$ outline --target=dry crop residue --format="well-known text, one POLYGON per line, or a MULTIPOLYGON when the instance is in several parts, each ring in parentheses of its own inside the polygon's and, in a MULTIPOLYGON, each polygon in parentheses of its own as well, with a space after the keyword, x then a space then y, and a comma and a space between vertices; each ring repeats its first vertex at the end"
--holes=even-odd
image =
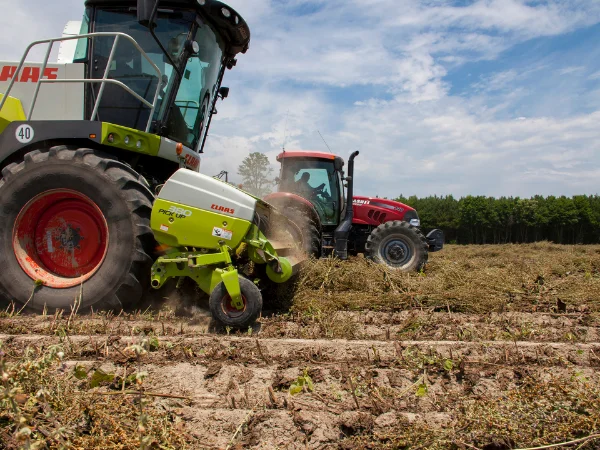
MULTIPOLYGON (((306 266, 296 285, 265 302, 272 308, 253 330, 217 330, 203 311, 196 311, 189 317, 176 317, 168 308, 155 313, 81 316, 62 315, 3 317, 0 326, 5 389, 0 417, 0 441, 10 449, 39 439, 52 448, 140 448, 210 448, 302 449, 333 448, 458 448, 505 449, 543 445, 590 437, 600 432, 600 346, 599 342, 600 280, 600 247, 568 247, 546 244, 464 247, 452 246, 433 256, 425 274, 398 274, 358 258, 346 263, 332 260, 312 261, 306 266)), ((592 439, 577 442, 584 448, 596 448, 600 441, 592 439)))

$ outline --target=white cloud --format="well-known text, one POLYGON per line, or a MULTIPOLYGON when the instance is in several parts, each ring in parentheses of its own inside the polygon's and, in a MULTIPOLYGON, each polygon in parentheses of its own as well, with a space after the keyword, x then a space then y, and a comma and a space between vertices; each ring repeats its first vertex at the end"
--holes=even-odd
MULTIPOLYGON (((11 0, 0 0, 0 31, 2 39, 0 39, 0 60, 19 60, 28 44, 33 41, 42 39, 58 37, 62 35, 63 30, 68 21, 75 20, 81 20, 84 10, 83 0, 63 0, 52 2, 48 2, 37 0, 30 0, 26 2, 15 2, 11 0)), ((33 53, 33 61, 43 58, 44 50, 41 49, 33 53)))
POLYGON ((584 71, 586 69, 585 66, 572 66, 561 69, 557 72, 561 75, 569 75, 575 73, 584 71))
POLYGON ((479 82, 473 84, 472 87, 478 90, 489 91, 487 92, 502 90, 512 85, 514 81, 518 76, 518 72, 513 69, 505 71, 493 74, 493 75, 479 82))
POLYGON ((595 80, 600 79, 600 70, 589 75, 588 78, 590 80, 595 80))

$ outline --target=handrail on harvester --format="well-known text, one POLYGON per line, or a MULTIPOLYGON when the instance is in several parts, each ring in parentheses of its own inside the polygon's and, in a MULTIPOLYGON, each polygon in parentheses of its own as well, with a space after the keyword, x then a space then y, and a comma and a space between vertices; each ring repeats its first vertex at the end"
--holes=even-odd
POLYGON ((96 119, 106 84, 113 84, 121 87, 135 98, 146 106, 151 109, 148 122, 145 131, 149 133, 162 82, 162 73, 158 67, 134 39, 130 36, 121 32, 97 32, 86 34, 34 41, 27 48, 23 56, 3 98, 0 101, 0 111, 1 111, 24 65, 28 55, 32 48, 41 44, 48 44, 44 61, 41 68, 41 75, 37 82, 35 90, 27 120, 31 120, 33 112, 39 92, 42 83, 101 83, 100 89, 98 94, 90 120, 96 119), (97 37, 111 37, 115 38, 113 43, 104 74, 103 79, 76 79, 52 80, 43 78, 54 43, 72 40, 97 37), (158 78, 157 87, 152 104, 122 82, 114 79, 108 79, 111 65, 115 55, 117 46, 120 38, 124 38, 130 41, 134 46, 156 71, 158 78))

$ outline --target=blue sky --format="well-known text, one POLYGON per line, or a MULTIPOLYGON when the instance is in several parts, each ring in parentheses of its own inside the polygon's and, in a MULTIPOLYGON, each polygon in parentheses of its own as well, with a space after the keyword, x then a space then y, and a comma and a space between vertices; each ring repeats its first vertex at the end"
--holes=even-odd
MULTIPOLYGON (((568 195, 600 192, 600 0, 421 0, 225 0, 247 20, 253 33, 249 53, 240 56, 237 68, 227 73, 224 85, 231 87, 231 96, 219 105, 202 164, 202 172, 213 175, 225 169, 234 174, 240 161, 251 151, 265 152, 273 162, 285 139, 287 149, 325 150, 319 130, 335 153, 345 156, 359 148, 356 182, 358 194, 394 197, 401 193, 423 195, 568 195)), ((0 17, 0 59, 14 59, 30 39, 59 35, 66 21, 78 19, 83 1, 44 2, 32 0, 25 5, 0 0, 3 11, 13 11, 0 17)))

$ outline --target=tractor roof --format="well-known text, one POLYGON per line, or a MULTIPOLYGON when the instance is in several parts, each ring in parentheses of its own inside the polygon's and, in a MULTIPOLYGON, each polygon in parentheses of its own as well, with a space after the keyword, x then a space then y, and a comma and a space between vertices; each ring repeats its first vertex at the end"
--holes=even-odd
MULTIPOLYGON (((231 7, 217 0, 160 0, 160 7, 176 7, 193 8, 214 26, 219 30, 227 45, 227 52, 230 56, 234 56, 239 53, 245 53, 249 47, 250 37, 250 30, 245 20, 231 7), (224 8, 231 14, 227 17, 223 14, 224 8)), ((118 6, 130 6, 135 7, 137 0, 86 0, 85 4, 90 5, 120 7, 118 6)))
POLYGON ((284 159, 291 158, 296 158, 300 159, 309 158, 331 160, 338 158, 342 159, 341 158, 331 153, 322 152, 314 151, 284 151, 276 157, 278 162, 284 159))

